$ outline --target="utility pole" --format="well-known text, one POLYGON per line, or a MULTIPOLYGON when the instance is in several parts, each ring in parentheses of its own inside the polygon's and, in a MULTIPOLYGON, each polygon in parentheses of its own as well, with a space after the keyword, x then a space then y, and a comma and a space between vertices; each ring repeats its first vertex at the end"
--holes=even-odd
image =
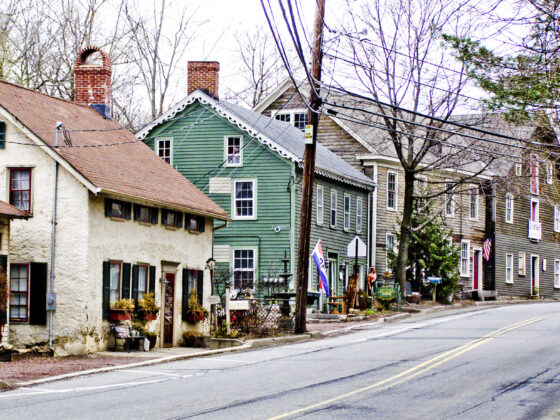
POLYGON ((310 108, 307 113, 306 139, 302 186, 302 196, 300 214, 300 232, 298 244, 298 256, 295 323, 294 333, 306 333, 306 318, 308 283, 310 238, 311 221, 313 198, 313 189, 317 133, 319 117, 318 112, 321 105, 321 99, 318 95, 320 87, 319 82, 321 78, 323 27, 325 11, 325 0, 317 0, 317 4, 314 27, 314 39, 312 55, 311 82, 309 101, 310 108), (310 125, 312 130, 311 141, 308 137, 310 125))

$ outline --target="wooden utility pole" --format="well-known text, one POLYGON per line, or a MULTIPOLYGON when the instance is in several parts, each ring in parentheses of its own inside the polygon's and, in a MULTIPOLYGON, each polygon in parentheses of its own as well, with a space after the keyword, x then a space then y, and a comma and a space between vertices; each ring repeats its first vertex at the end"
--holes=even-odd
POLYGON ((325 0, 318 0, 317 4, 314 27, 314 39, 312 55, 311 82, 309 98, 309 104, 310 108, 307 113, 307 124, 312 127, 311 141, 308 137, 308 127, 306 127, 306 139, 302 186, 302 196, 300 214, 300 231, 298 245, 298 255, 297 278, 295 323, 294 333, 306 333, 306 318, 308 283, 310 239, 311 220, 313 200, 313 190, 317 132, 319 119, 318 111, 321 105, 321 99, 318 94, 320 89, 319 82, 321 78, 323 27, 325 11, 325 0))

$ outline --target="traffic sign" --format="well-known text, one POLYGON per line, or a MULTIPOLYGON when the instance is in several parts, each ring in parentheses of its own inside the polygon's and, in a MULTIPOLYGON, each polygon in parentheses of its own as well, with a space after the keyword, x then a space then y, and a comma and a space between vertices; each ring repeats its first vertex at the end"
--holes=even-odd
POLYGON ((367 248, 364 242, 357 236, 348 244, 347 249, 347 256, 350 257, 366 257, 367 249, 367 248))

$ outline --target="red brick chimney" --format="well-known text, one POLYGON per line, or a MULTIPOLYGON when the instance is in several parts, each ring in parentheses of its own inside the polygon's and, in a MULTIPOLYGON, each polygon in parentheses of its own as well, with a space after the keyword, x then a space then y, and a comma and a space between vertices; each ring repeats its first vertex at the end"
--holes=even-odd
POLYGON ((75 84, 74 101, 78 104, 86 105, 90 106, 100 113, 104 118, 111 119, 111 86, 112 64, 110 59, 103 51, 96 47, 90 46, 81 51, 76 60, 74 73, 75 75, 75 84))
POLYGON ((218 62, 188 61, 188 82, 187 93, 188 95, 198 89, 202 90, 214 97, 216 99, 218 99, 219 78, 219 70, 220 66, 218 62))

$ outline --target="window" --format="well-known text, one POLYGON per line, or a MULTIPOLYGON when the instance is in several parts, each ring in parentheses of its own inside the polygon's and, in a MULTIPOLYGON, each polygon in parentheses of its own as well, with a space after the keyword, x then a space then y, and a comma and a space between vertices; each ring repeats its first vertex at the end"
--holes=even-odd
POLYGON ((205 230, 205 224, 206 220, 204 216, 199 216, 186 213, 185 218, 185 228, 192 232, 204 232, 205 230))
POLYGON ((530 220, 534 222, 539 222, 539 201, 536 199, 531 199, 530 216, 530 220))
POLYGON ((317 192, 316 213, 316 221, 317 225, 323 225, 324 215, 324 191, 322 186, 317 186, 317 192))
POLYGON ((24 322, 28 321, 28 308, 29 296, 28 292, 29 288, 29 264, 12 264, 10 267, 10 321, 20 322, 24 322))
POLYGON ((183 213, 181 212, 170 210, 162 209, 162 218, 161 222, 165 227, 181 228, 183 225, 183 213))
POLYGON ((331 189, 331 197, 330 216, 330 226, 334 229, 337 225, 337 191, 333 189, 332 191, 331 189))
POLYGON ((506 254, 506 280, 505 278, 506 283, 513 283, 513 254, 506 254))
POLYGON ((304 131, 307 123, 307 112, 303 110, 290 110, 286 111, 278 111, 274 116, 275 119, 282 121, 287 122, 293 125, 300 130, 304 131))
POLYGON ((507 193, 505 199, 505 222, 508 223, 513 223, 514 200, 514 198, 512 194, 511 193, 507 193))
POLYGON ((445 187, 447 192, 445 194, 445 215, 448 217, 454 217, 455 205, 453 190, 453 183, 451 182, 446 182, 445 187))
POLYGON ((294 113, 294 126, 299 129, 303 131, 305 130, 305 127, 307 123, 307 114, 304 112, 298 112, 294 113))
POLYGON ((30 212, 31 206, 31 168, 10 168, 10 187, 9 196, 10 204, 25 212, 30 212))
POLYGON ((138 265, 138 299, 142 299, 144 295, 148 292, 148 280, 149 266, 147 265, 138 265))
POLYGON ((277 119, 277 120, 290 123, 291 121, 291 113, 289 112, 279 112, 275 115, 275 119, 277 119))
POLYGON ((225 136, 225 149, 226 157, 225 155, 226 166, 242 166, 242 136, 225 136))
POLYGON ((362 204, 362 198, 357 197, 356 202, 356 232, 360 234, 362 227, 362 217, 363 213, 362 204))
POLYGON ((424 194, 427 192, 428 186, 427 178, 424 176, 417 176, 415 179, 415 193, 419 195, 424 194))
POLYGON ((526 255, 524 252, 520 252, 518 255, 518 274, 521 276, 525 276, 526 274, 526 255))
POLYGON ((172 138, 161 138, 157 140, 157 147, 156 152, 161 159, 170 164, 172 164, 172 146, 173 142, 172 138))
POLYGON ((560 232, 560 206, 556 205, 554 207, 554 231, 556 232, 560 232))
POLYGON ((146 223, 157 224, 159 216, 159 209, 150 207, 134 204, 134 220, 142 223, 146 223))
POLYGON ((539 178, 538 163, 535 156, 533 154, 530 158, 530 190, 531 194, 539 194, 539 178))
POLYGON ((469 195, 469 218, 472 220, 477 220, 478 218, 478 189, 474 189, 470 190, 469 195))
POLYGON ((470 276, 470 242, 467 240, 461 240, 460 267, 460 277, 466 277, 470 276))
POLYGON ((387 209, 392 210, 396 210, 396 200, 398 185, 398 177, 397 173, 393 172, 387 172, 387 209))
POLYGON ((547 184, 552 184, 553 178, 553 167, 551 163, 549 162, 548 161, 546 168, 547 166, 546 180, 547 184))
POLYGON ((256 181, 250 180, 244 180, 242 181, 235 181, 234 186, 234 194, 235 198, 234 203, 234 213, 235 219, 256 219, 255 198, 255 185, 256 181))
POLYGON ((110 282, 110 286, 109 301, 111 305, 120 299, 121 272, 122 263, 118 262, 110 262, 109 274, 110 282))
POLYGON ((351 200, 350 196, 345 194, 344 197, 344 230, 347 231, 350 229, 350 214, 351 200))
POLYGON ((560 288, 560 259, 559 261, 558 259, 554 261, 554 288, 560 288))
POLYGON ((388 233, 386 236, 386 267, 387 271, 390 271, 390 252, 391 250, 394 254, 396 251, 395 234, 388 233))
POLYGON ((125 219, 130 219, 131 215, 131 204, 122 201, 106 198, 105 201, 105 217, 111 217, 125 219))
POLYGON ((234 289, 239 290, 243 290, 247 288, 254 289, 255 267, 255 249, 236 249, 234 252, 234 267, 233 271, 234 279, 234 289))
POLYGON ((522 174, 522 164, 520 163, 516 163, 515 166, 515 175, 517 176, 521 176, 522 174))

